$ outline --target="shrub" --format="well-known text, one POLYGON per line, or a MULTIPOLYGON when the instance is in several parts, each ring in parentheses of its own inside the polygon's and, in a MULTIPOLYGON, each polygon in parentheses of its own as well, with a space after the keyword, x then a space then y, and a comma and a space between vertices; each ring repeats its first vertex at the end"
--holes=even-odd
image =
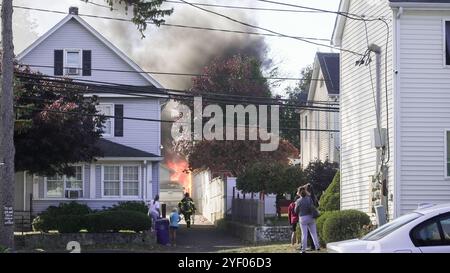
POLYGON ((0 253, 7 253, 8 252, 8 248, 4 247, 5 246, 0 245, 0 253))
POLYGON ((106 210, 94 213, 85 216, 86 229, 90 232, 100 233, 105 232, 117 232, 121 230, 131 230, 137 232, 149 230, 151 226, 151 221, 149 217, 145 214, 140 212, 123 210, 106 210))
POLYGON ((46 216, 50 216, 55 217, 63 215, 85 215, 91 213, 92 211, 88 206, 84 204, 80 204, 74 201, 73 201, 69 203, 60 203, 58 207, 54 206, 49 207, 39 215, 43 216, 46 215, 46 216))
POLYGON ((365 213, 355 210, 347 210, 341 211, 331 212, 326 218, 323 223, 322 232, 323 239, 325 243, 347 240, 357 238, 362 236, 363 232, 363 227, 370 224, 370 220, 369 216, 365 213))
POLYGON ((148 212, 148 207, 144 202, 136 201, 129 201, 125 202, 121 202, 106 210, 111 210, 115 211, 122 210, 129 211, 133 211, 142 213, 147 214, 148 212))
POLYGON ((47 232, 51 230, 59 231, 61 233, 71 233, 78 232, 84 228, 84 216, 92 212, 92 210, 86 205, 77 203, 73 201, 69 203, 62 203, 57 206, 50 206, 37 217, 33 221, 32 225, 34 230, 37 231, 47 232))
POLYGON ((320 202, 319 210, 322 211, 329 211, 340 210, 340 172, 337 172, 333 179, 333 180, 324 193, 321 197, 320 202))
POLYGON ((319 235, 320 244, 324 246, 326 244, 324 240, 323 229, 324 224, 327 219, 332 215, 336 214, 339 211, 326 211, 322 213, 316 221, 317 229, 318 237, 319 235))

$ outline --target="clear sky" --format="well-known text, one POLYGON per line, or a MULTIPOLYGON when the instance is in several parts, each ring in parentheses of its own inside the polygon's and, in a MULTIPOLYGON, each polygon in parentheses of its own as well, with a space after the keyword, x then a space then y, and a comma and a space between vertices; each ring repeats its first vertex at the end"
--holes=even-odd
MULTIPOLYGON (((189 55, 189 51, 185 51, 189 44, 183 45, 183 40, 167 42, 165 37, 169 37, 171 29, 150 26, 145 39, 140 39, 140 35, 129 22, 110 24, 108 20, 84 18, 100 32, 121 49, 132 57, 144 69, 165 71, 163 72, 189 72, 188 65, 161 65, 163 59, 165 64, 169 63, 176 64, 180 53, 189 55), (143 53, 148 54, 150 45, 153 49, 158 47, 151 61, 145 61, 141 57, 143 53), (117 30, 117 26, 121 26, 126 23, 126 40, 117 30), (155 61, 158 57, 160 61, 155 61)), ((207 8, 233 17, 248 20, 262 27, 293 36, 303 36, 330 39, 332 34, 335 18, 335 14, 319 13, 297 13, 253 10, 243 11, 218 8, 207 8)), ((316 51, 331 52, 329 48, 312 45, 293 39, 274 37, 269 37, 265 39, 268 46, 268 57, 273 59, 273 65, 279 68, 279 76, 288 77, 298 77, 302 68, 313 62, 316 51)), ((30 27, 35 34, 41 35, 62 19, 65 15, 30 11, 25 12, 15 9, 14 23, 15 27, 15 48, 17 54, 31 43, 36 37, 29 32, 30 27)), ((169 4, 176 8, 173 16, 167 18, 168 23, 192 25, 202 25, 198 19, 208 16, 207 27, 234 29, 242 29, 242 26, 213 15, 206 14, 202 11, 185 5, 169 4)), ((16 0, 13 4, 24 6, 63 11, 67 11, 70 6, 78 6, 81 13, 119 17, 107 9, 84 3, 80 0, 16 0)), ((254 0, 187 0, 191 2, 231 5, 288 9, 295 9, 278 5, 262 3, 254 0)), ((339 0, 277 0, 282 2, 337 11, 339 0)), ((205 38, 206 33, 201 33, 195 30, 182 30, 189 31, 189 36, 205 38)), ((275 91, 281 94, 286 86, 296 84, 292 82, 286 82, 275 91)), ((217 33, 214 35, 240 35, 242 40, 248 38, 238 34, 217 33)), ((96 3, 105 4, 105 0, 91 0, 96 3)), ((158 79, 164 82, 171 82, 166 79, 158 79)))

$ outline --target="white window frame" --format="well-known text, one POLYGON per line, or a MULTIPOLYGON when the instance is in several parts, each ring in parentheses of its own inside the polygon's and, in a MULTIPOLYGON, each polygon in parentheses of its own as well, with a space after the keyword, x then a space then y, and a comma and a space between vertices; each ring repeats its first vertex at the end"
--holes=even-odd
POLYGON ((444 176, 446 180, 450 180, 450 176, 448 174, 449 170, 448 169, 448 163, 450 163, 448 160, 447 150, 448 148, 447 138, 447 134, 450 133, 450 128, 444 130, 444 176))
MULTIPOLYGON (((67 176, 65 175, 63 175, 63 196, 61 197, 49 197, 47 193, 48 193, 48 185, 47 187, 48 178, 46 175, 44 178, 44 198, 53 199, 58 199, 58 200, 62 199, 69 200, 69 198, 66 198, 66 190, 70 189, 66 187, 67 180, 67 176)), ((74 165, 71 167, 81 167, 82 183, 82 187, 80 190, 82 191, 83 195, 83 199, 85 195, 85 170, 84 165, 81 165, 77 164, 79 165, 74 165)), ((72 189, 75 190, 79 190, 77 189, 72 189)))
POLYGON ((304 119, 305 128, 303 129, 305 129, 304 133, 305 131, 305 136, 304 138, 305 142, 308 142, 308 131, 309 133, 308 128, 308 115, 305 115, 305 121, 304 119))
POLYGON ((82 59, 82 50, 80 49, 74 49, 68 48, 70 49, 64 49, 64 75, 69 76, 81 76, 82 74, 82 66, 83 68, 82 59), (68 72, 69 66, 67 62, 68 59, 67 56, 69 52, 78 52, 79 56, 79 66, 75 68, 77 68, 77 74, 69 74, 68 72))
MULTIPOLYGON (((103 133, 102 136, 106 138, 109 138, 114 137, 114 131, 115 127, 114 120, 116 119, 112 118, 106 118, 109 119, 111 122, 111 131, 108 135, 108 133, 103 133)), ((111 112, 110 116, 114 117, 115 115, 115 105, 112 103, 99 103, 98 106, 107 106, 111 107, 111 112)), ((97 110, 98 112, 98 107, 97 110)), ((100 114, 102 114, 101 112, 100 114)))
POLYGON ((101 168, 101 193, 102 199, 109 199, 107 198, 115 199, 120 198, 118 199, 134 200, 138 200, 142 194, 141 190, 142 182, 142 170, 141 165, 137 164, 103 164, 101 168), (118 166, 119 168, 119 195, 115 196, 105 195, 104 192, 104 184, 105 180, 104 178, 105 170, 105 166, 118 166), (123 185, 124 181, 123 176, 123 167, 138 167, 138 195, 133 196, 131 195, 123 195, 123 185))

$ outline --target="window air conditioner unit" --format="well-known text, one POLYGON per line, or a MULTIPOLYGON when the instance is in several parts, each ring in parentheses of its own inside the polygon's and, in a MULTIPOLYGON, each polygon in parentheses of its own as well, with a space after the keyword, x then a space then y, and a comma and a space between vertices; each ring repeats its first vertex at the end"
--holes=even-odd
POLYGON ((79 69, 75 67, 69 67, 71 68, 67 68, 67 74, 70 75, 78 75, 79 73, 79 69))
POLYGON ((82 198, 82 190, 66 190, 66 198, 71 199, 75 199, 82 198))

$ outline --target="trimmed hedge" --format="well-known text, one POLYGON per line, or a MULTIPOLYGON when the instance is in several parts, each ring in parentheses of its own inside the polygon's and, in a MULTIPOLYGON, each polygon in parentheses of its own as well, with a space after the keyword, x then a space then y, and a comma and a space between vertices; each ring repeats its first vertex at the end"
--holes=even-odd
POLYGON ((61 233, 76 233, 83 229, 85 225, 84 222, 84 215, 65 215, 53 216, 44 215, 36 217, 33 221, 33 229, 36 231, 41 231, 45 232, 52 231, 57 231, 61 233))
POLYGON ((119 210, 133 211, 142 213, 147 214, 149 209, 147 205, 143 202, 139 201, 129 201, 125 202, 118 202, 120 203, 106 210, 118 211, 119 210))
POLYGON ((355 210, 346 210, 342 211, 337 211, 329 213, 325 218, 321 224, 322 228, 321 229, 323 241, 326 243, 347 240, 361 237, 364 231, 363 227, 370 224, 370 220, 369 216, 365 213, 355 210))
POLYGON ((70 202, 72 203, 61 203, 58 207, 52 206, 48 208, 33 220, 33 230, 42 232, 57 231, 60 233, 76 233, 82 230, 88 230, 88 232, 117 232, 121 230, 128 230, 137 232, 149 230, 151 226, 151 220, 147 215, 147 206, 142 202, 124 202, 102 211, 94 212, 86 205, 70 202))
POLYGON ((142 213, 134 211, 118 210, 106 210, 104 211, 97 212, 85 216, 85 221, 86 229, 90 232, 96 233, 111 232, 117 232, 121 230, 129 230, 137 232, 149 230, 151 226, 151 221, 147 214, 142 213))
POLYGON ((57 231, 61 233, 73 233, 78 232, 82 229, 84 229, 84 216, 93 212, 87 205, 77 203, 73 201, 69 203, 61 203, 58 207, 54 206, 49 207, 37 217, 33 221, 32 226, 35 231, 40 231, 47 232, 51 230, 57 231))
POLYGON ((60 203, 58 207, 54 206, 49 207, 43 212, 39 215, 43 215, 55 217, 65 215, 85 215, 91 213, 92 211, 88 206, 84 204, 80 204, 74 201, 73 201, 69 203, 60 203))
POLYGON ((340 172, 337 172, 331 183, 322 196, 321 195, 319 210, 322 211, 331 211, 340 210, 340 172))

